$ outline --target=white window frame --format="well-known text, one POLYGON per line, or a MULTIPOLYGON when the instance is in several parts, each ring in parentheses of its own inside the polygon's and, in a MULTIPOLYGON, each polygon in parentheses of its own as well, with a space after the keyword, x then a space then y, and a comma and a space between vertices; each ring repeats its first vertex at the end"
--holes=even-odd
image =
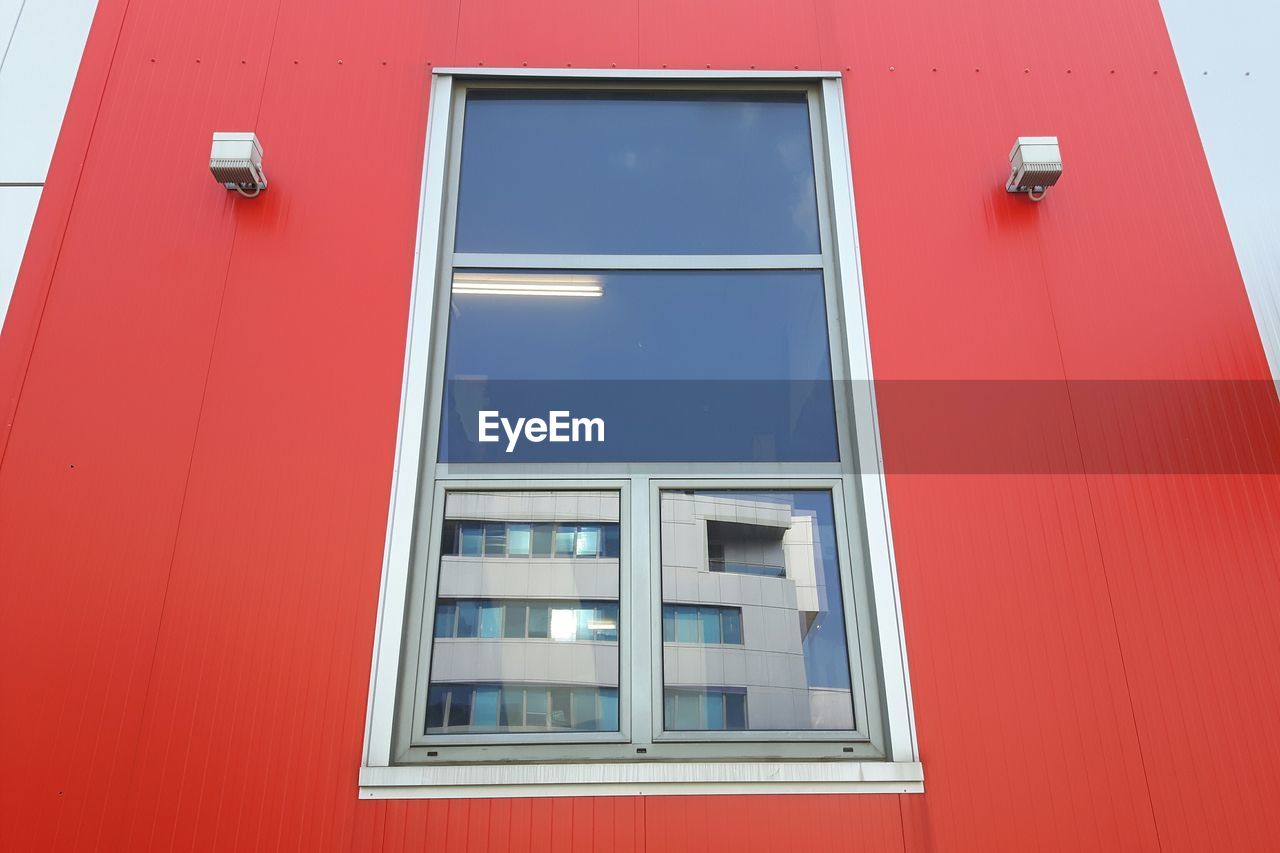
MULTIPOLYGON (((424 798, 709 793, 911 793, 923 790, 880 443, 854 207, 842 81, 838 72, 641 71, 573 69, 445 69, 436 69, 432 80, 399 425, 359 784, 362 798, 424 798), (857 543, 865 547, 869 613, 859 613, 856 628, 869 631, 876 650, 881 757, 815 760, 789 756, 783 747, 764 761, 747 751, 736 761, 734 737, 712 744, 726 760, 620 761, 602 758, 553 763, 502 764, 500 755, 463 764, 397 763, 396 733, 405 712, 399 693, 405 669, 417 667, 417 641, 406 633, 414 557, 438 550, 437 521, 430 513, 443 489, 482 488, 519 478, 518 466, 502 466, 502 477, 424 483, 422 472, 434 464, 440 401, 431 399, 434 358, 446 331, 437 306, 446 216, 456 92, 462 83, 499 78, 528 82, 543 80, 652 82, 655 86, 682 82, 744 86, 805 83, 812 86, 827 174, 817 189, 831 243, 824 287, 838 299, 842 348, 847 360, 843 372, 834 364, 835 377, 847 380, 848 429, 859 462, 833 486, 857 495, 861 515, 840 529, 864 539, 842 545, 842 562, 857 543)), ((546 466, 530 466, 531 481, 520 481, 520 488, 623 488, 623 547, 636 538, 628 528, 635 521, 648 521, 660 488, 806 488, 816 484, 793 466, 779 465, 776 477, 758 472, 736 480, 698 465, 668 465, 651 477, 652 494, 626 493, 626 481, 575 479, 571 464, 563 475, 548 475, 546 466)), ((629 627, 637 641, 661 637, 661 599, 653 596, 654 625, 629 627)), ((653 708, 631 709, 631 725, 646 724, 653 708)), ((692 739, 664 733, 654 740, 669 743, 692 739)), ((643 546, 630 559, 649 560, 643 546)), ((660 707, 661 689, 656 690, 652 705, 660 707)), ((458 747, 489 754, 489 747, 458 747)), ((632 595, 652 595, 650 590, 631 589, 632 595)))

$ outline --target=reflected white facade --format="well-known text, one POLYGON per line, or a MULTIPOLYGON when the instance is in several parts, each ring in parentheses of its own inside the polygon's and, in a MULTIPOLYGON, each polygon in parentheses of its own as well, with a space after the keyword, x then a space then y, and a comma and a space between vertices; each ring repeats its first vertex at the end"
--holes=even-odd
POLYGON ((615 492, 450 492, 446 498, 445 525, 456 524, 452 543, 442 549, 430 676, 428 732, 534 732, 561 729, 616 730, 619 675, 618 615, 619 559, 601 528, 619 524, 619 495, 615 492), (469 686, 471 706, 465 713, 453 710, 463 693, 469 686), (475 531, 480 540, 467 539, 475 531))
POLYGON ((664 604, 696 604, 741 609, 741 645, 664 641, 664 680, 668 690, 726 687, 745 688, 748 730, 852 729, 854 725, 851 690, 809 687, 802 643, 820 613, 838 605, 839 590, 826 590, 816 563, 816 527, 812 515, 797 514, 785 503, 734 496, 663 492, 661 502, 662 579, 664 604))
MULTIPOLYGON (((618 609, 620 578, 618 549, 619 496, 613 492, 450 492, 447 499, 430 671, 428 733, 524 732, 617 729, 620 670, 618 609)), ((674 730, 776 730, 853 729, 854 722, 850 689, 813 686, 806 668, 804 640, 823 612, 839 606, 839 590, 827 590, 820 567, 815 517, 784 501, 734 495, 666 491, 661 498, 662 622, 665 726, 674 730)))

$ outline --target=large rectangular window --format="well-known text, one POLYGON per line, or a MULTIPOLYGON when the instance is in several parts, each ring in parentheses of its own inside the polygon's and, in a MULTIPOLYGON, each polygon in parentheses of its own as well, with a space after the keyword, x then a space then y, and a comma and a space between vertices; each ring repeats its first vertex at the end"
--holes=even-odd
POLYGON ((804 761, 816 778, 869 790, 911 790, 918 780, 874 432, 869 376, 838 79, 596 80, 549 75, 536 79, 453 79, 436 89, 428 147, 422 235, 398 472, 410 511, 393 510, 384 611, 371 710, 367 790, 395 784, 555 784, 592 779, 641 784, 648 777, 714 790, 717 778, 767 787, 804 761))

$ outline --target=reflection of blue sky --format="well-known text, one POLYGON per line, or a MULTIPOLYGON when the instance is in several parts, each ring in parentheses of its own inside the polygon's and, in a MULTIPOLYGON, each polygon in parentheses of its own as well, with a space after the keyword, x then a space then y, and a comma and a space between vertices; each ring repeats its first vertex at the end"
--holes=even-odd
POLYGON ((457 225, 456 250, 469 252, 652 253, 668 254, 775 253, 814 253, 819 252, 812 152, 807 103, 802 95, 742 98, 680 95, 489 94, 469 92, 465 119, 457 225))
POLYGON ((774 490, 759 492, 736 490, 732 491, 698 491, 699 494, 786 504, 792 507, 793 515, 809 515, 815 518, 815 558, 820 601, 824 602, 827 609, 819 614, 803 643, 807 678, 810 687, 849 689, 851 685, 847 641, 836 544, 833 504, 830 492, 817 490, 784 491, 774 490))

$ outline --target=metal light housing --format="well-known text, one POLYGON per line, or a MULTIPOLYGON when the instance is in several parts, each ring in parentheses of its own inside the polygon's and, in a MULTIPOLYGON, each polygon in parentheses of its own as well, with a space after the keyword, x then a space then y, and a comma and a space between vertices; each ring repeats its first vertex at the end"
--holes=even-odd
POLYGON ((262 167, 263 148, 253 132, 214 132, 210 160, 210 169, 215 179, 229 189, 250 197, 267 188, 267 180, 262 167))
POLYGON ((1040 201, 1048 187, 1055 185, 1062 175, 1063 165, 1057 136, 1040 136, 1036 137, 1017 137, 1009 156, 1011 172, 1005 188, 1009 192, 1028 193, 1033 200, 1040 201))

